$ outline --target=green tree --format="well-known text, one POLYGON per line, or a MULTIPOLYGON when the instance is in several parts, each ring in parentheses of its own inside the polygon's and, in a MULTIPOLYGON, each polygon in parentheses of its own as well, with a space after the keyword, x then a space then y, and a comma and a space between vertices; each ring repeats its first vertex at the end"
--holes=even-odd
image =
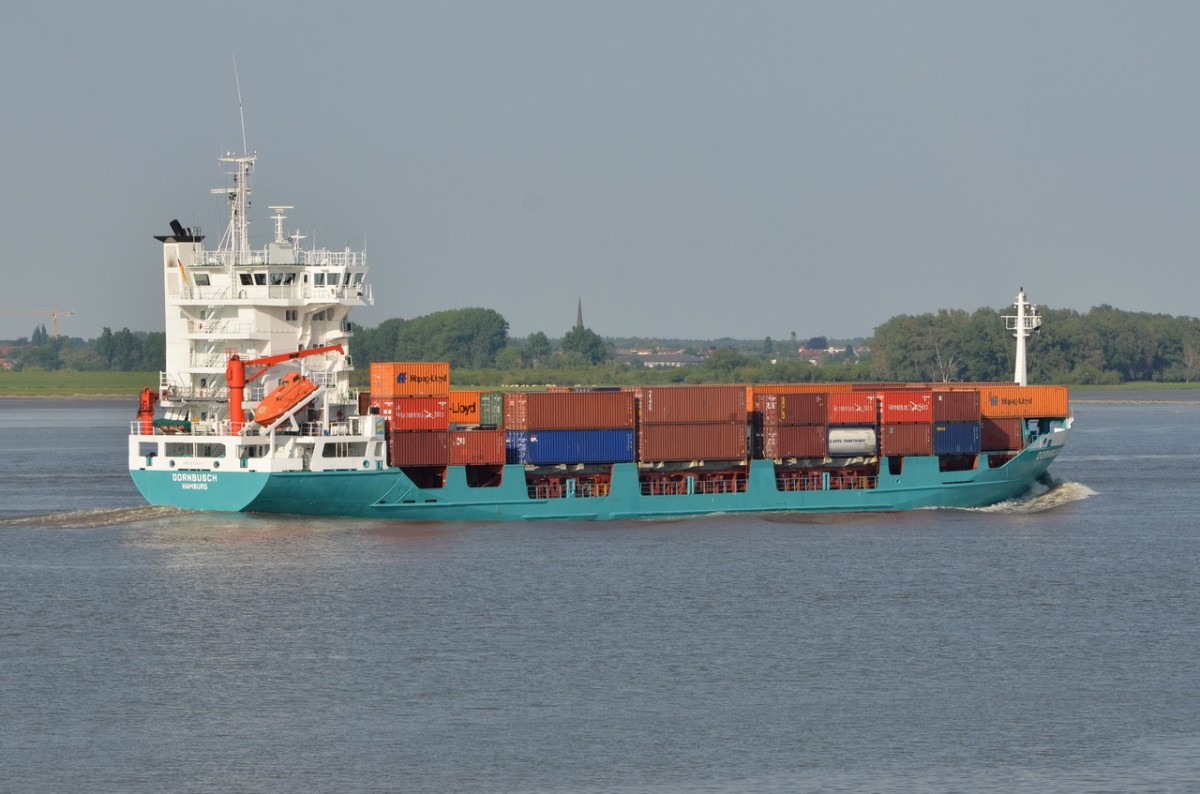
POLYGON ((529 335, 525 347, 524 353, 527 364, 531 367, 543 366, 553 356, 553 347, 545 332, 538 331, 529 335))
POLYGON ((612 352, 599 335, 589 329, 581 327, 576 327, 568 331, 561 342, 560 348, 568 359, 572 353, 577 354, 580 360, 592 364, 597 364, 612 358, 612 352))

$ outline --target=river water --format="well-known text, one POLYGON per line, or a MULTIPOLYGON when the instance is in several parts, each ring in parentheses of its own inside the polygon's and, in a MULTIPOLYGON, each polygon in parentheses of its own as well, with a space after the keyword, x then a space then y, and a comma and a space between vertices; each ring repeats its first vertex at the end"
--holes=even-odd
POLYGON ((0 401, 0 791, 9 792, 963 792, 1191 792, 1200 787, 1200 408, 1185 398, 1153 404, 1089 401, 1076 404, 1077 430, 1052 469, 1060 484, 1023 501, 992 508, 824 518, 718 516, 699 520, 602 523, 421 524, 186 513, 144 506, 124 471, 125 434, 136 409, 132 401, 0 401))

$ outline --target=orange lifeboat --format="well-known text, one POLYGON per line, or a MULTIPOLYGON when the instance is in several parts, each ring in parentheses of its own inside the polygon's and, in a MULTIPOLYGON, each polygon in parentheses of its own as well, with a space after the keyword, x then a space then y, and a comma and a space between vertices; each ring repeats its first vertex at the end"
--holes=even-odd
POLYGON ((260 402, 254 412, 253 420, 260 425, 269 426, 289 411, 301 404, 319 388, 314 383, 296 371, 285 376, 277 387, 260 402))

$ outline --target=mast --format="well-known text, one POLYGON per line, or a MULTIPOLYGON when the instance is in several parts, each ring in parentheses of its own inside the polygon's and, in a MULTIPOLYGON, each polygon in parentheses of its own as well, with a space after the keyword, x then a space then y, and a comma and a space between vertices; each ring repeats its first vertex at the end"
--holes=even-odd
POLYGON ((1016 316, 1008 315, 1004 316, 1007 330, 1013 330, 1016 341, 1016 349, 1014 373, 1014 380, 1018 385, 1027 386, 1026 345, 1026 341, 1033 332, 1040 331, 1041 319, 1037 312, 1036 306, 1027 302, 1025 293, 1022 286, 1016 297, 1014 305, 1017 310, 1016 316))
POLYGON ((219 162, 236 164, 237 171, 232 174, 233 180, 232 187, 211 189, 211 194, 226 194, 229 203, 230 221, 218 250, 227 251, 230 255, 226 265, 248 262, 249 256, 249 223, 248 212, 250 205, 250 175, 256 161, 256 154, 237 155, 229 153, 219 158, 219 162))

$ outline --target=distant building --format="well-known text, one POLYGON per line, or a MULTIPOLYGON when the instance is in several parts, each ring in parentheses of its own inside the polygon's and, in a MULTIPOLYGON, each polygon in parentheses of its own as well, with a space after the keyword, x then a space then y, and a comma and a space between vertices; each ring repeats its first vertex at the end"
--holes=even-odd
POLYGON ((682 351, 638 350, 619 350, 614 358, 617 363, 639 364, 648 368, 675 368, 699 364, 705 361, 703 357, 687 354, 682 351))

